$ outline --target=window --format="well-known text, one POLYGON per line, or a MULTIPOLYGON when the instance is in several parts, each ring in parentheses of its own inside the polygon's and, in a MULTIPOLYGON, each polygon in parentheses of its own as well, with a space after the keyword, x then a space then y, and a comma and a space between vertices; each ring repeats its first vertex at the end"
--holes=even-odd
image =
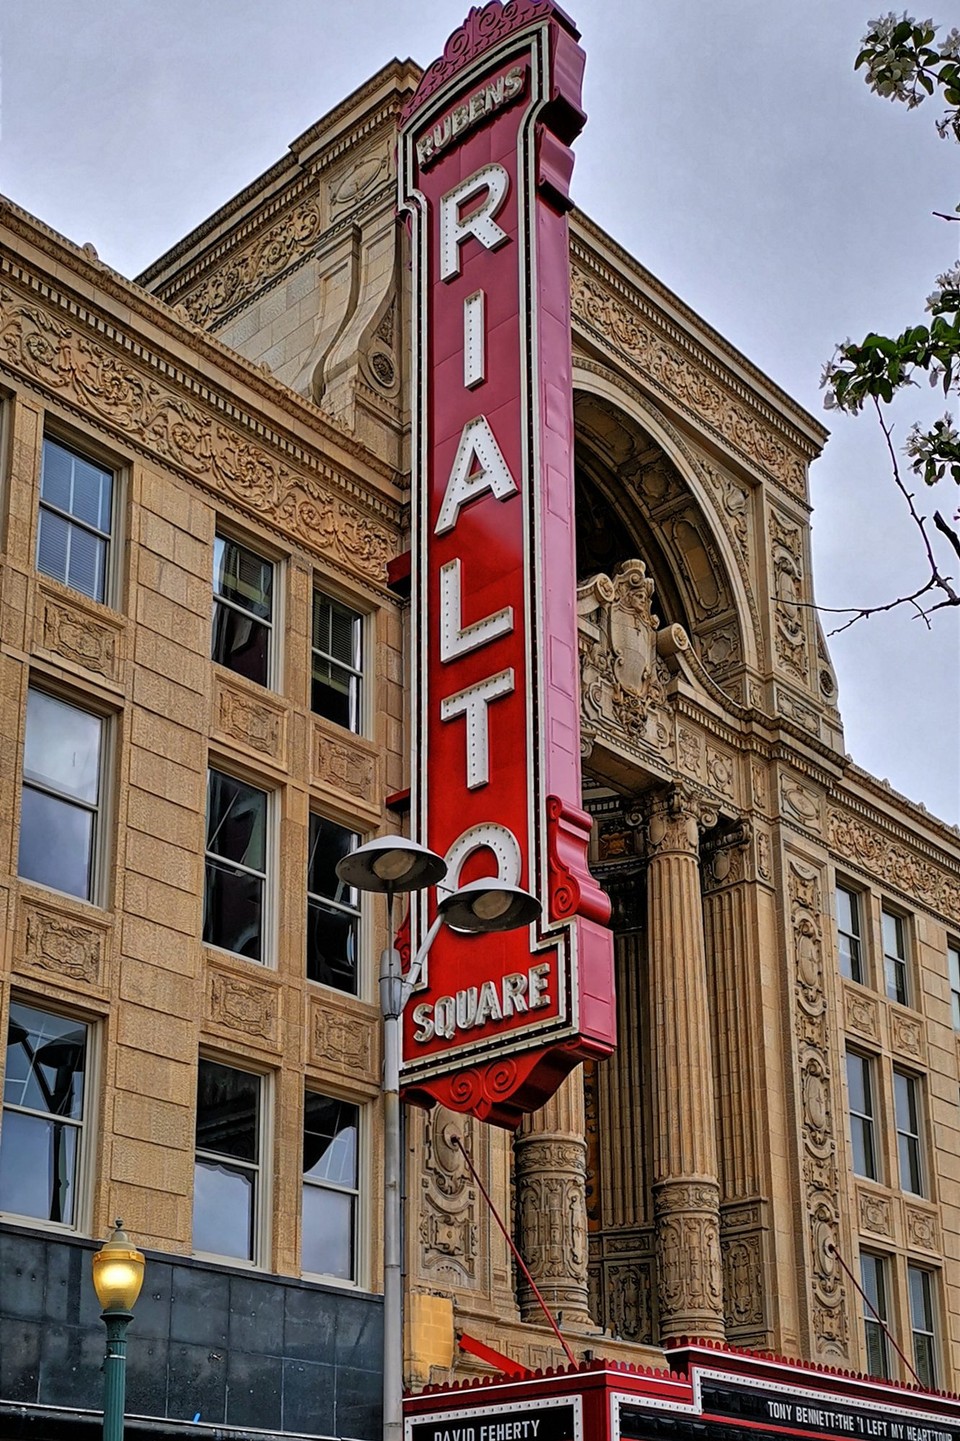
POLYGON ((337 862, 357 847, 359 839, 357 834, 312 812, 310 819, 307 889, 307 978, 353 994, 358 994, 359 924, 360 913, 358 892, 338 879, 335 869, 337 862))
POLYGON ((920 1267, 908 1265, 908 1274, 914 1366, 922 1384, 927 1389, 934 1390, 938 1385, 937 1377, 934 1314, 932 1291, 933 1284, 930 1272, 920 1267))
POLYGON ((48 1013, 12 1000, 8 1023, 2 1118, 0 1122, 0 1211, 76 1227, 78 1222, 82 1141, 86 1094, 85 1077, 88 1070, 88 1027, 72 1018, 48 1013))
POLYGON ((863 983, 861 940, 860 894, 838 885, 836 895, 839 966, 842 975, 859 983, 863 983))
POLYGON ((879 1178, 875 1145, 872 1062, 868 1058, 849 1050, 846 1057, 848 1090, 850 1133, 854 1173, 873 1179, 879 1178))
POLYGON ((257 961, 263 961, 267 843, 268 794, 232 776, 211 768, 208 773, 207 816, 203 931, 203 942, 257 961))
POLYGON ((906 952, 905 925, 904 918, 884 909, 882 913, 882 927, 886 992, 889 997, 904 1005, 908 1005, 907 963, 906 952))
POLYGON ((212 660, 262 686, 270 684, 274 565, 234 540, 217 534, 214 545, 214 603, 212 660))
POLYGON ((357 1214, 359 1191, 359 1108, 353 1104, 308 1091, 305 1097, 303 1136, 303 1185, 302 1268, 304 1272, 353 1281, 357 1280, 357 1214))
POLYGON ((921 1155, 919 1083, 917 1078, 894 1069, 895 1110, 898 1140, 900 1183, 902 1189, 919 1195, 923 1195, 923 1183, 921 1155))
POLYGON ((315 712, 357 733, 362 729, 362 640, 363 618, 359 613, 315 590, 313 600, 311 709, 315 712))
POLYGON ((948 972, 951 991, 952 1021, 955 1030, 960 1031, 960 943, 953 941, 948 941, 947 948, 948 972))
POLYGON ((27 703, 18 870, 21 877, 88 900, 93 898, 97 881, 96 865, 104 725, 103 719, 38 689, 29 688, 27 703))
POLYGON ((47 436, 42 449, 41 487, 36 564, 39 571, 102 603, 107 598, 114 487, 114 473, 47 436))
POLYGON ((879 1256, 868 1253, 861 1253, 861 1284, 865 1297, 863 1311, 866 1353, 866 1373, 871 1376, 890 1378, 888 1347, 885 1326, 887 1319, 887 1306, 886 1261, 879 1256))
POLYGON ((193 1250, 255 1262, 258 1258, 258 1238, 261 1200, 262 1084, 261 1077, 201 1058, 198 1071, 195 1172, 193 1218, 193 1250))

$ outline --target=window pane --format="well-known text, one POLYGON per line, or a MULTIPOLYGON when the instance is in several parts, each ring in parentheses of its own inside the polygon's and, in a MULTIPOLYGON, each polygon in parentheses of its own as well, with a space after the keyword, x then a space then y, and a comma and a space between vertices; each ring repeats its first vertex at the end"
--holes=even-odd
POLYGON ((37 554, 37 570, 67 585, 71 524, 65 517, 41 507, 39 515, 37 554))
POLYGON ((869 1304, 864 1303, 864 1327, 866 1347, 866 1368, 869 1375, 889 1377, 889 1367, 886 1332, 880 1322, 887 1320, 884 1265, 881 1258, 867 1254, 861 1254, 861 1283, 869 1304))
POLYGON ((359 838, 357 834, 312 812, 310 821, 308 876, 307 889, 311 894, 333 900, 340 904, 358 908, 357 890, 344 884, 336 874, 336 864, 356 848, 359 838))
POLYGON ((198 1070, 196 1141, 198 1150, 215 1153, 253 1162, 258 1160, 260 1078, 255 1075, 213 1062, 201 1060, 198 1070))
POLYGON ((362 617, 350 608, 340 604, 319 592, 314 592, 313 645, 315 649, 358 671, 361 667, 362 617))
POLYGON ((355 1197, 351 1194, 334 1191, 308 1184, 303 1187, 302 1266, 305 1272, 330 1276, 345 1280, 353 1280, 355 1276, 354 1257, 355 1250, 354 1227, 355 1197))
POLYGON ((113 473, 48 438, 44 440, 41 479, 41 496, 43 500, 70 514, 104 534, 109 534, 111 525, 113 473))
POLYGON ((360 679, 334 662, 314 655, 310 709, 337 724, 356 732, 360 729, 360 679))
POLYGON ((237 542, 217 535, 214 547, 214 592, 261 619, 270 620, 272 608, 273 565, 237 542))
POLYGON ((84 899, 91 898, 94 821, 94 813, 25 786, 22 795, 18 872, 21 877, 84 899))
POLYGON ((348 913, 337 911, 309 899, 307 919, 308 927, 306 969, 308 979, 351 993, 357 995, 357 918, 348 913))
POLYGON ((39 690, 31 689, 28 694, 23 778, 94 806, 98 800, 102 719, 39 690))
POLYGON ((266 793, 219 771, 210 770, 208 775, 207 850, 215 855, 262 873, 265 869, 267 797, 266 793))
POLYGON ((50 1121, 8 1109, 4 1111, 0 1141, 0 1210, 70 1225, 75 1221, 78 1127, 62 1122, 50 1121))
POLYGON ((263 878, 235 869, 208 858, 205 865, 203 937, 204 943, 259 961, 262 955, 263 878))
POLYGON ((212 651, 213 660, 259 685, 267 685, 269 677, 269 631, 265 624, 217 602, 214 609, 212 651))
POLYGON ((193 1221, 193 1250, 250 1260, 254 1259, 254 1235, 255 1173, 212 1162, 198 1160, 195 1166, 193 1221))
POLYGON ((303 1150, 303 1169, 305 1178, 351 1188, 357 1186, 358 1122, 359 1113, 356 1105, 307 1091, 305 1099, 303 1150))
POLYGON ((43 1012, 12 1001, 8 1020, 7 1053, 3 1097, 4 1104, 27 1108, 77 1120, 82 1117, 87 1036, 87 1026, 68 1018, 43 1012))
POLYGON ((947 947, 948 969, 951 991, 952 1022, 955 1029, 960 1031, 960 948, 952 944, 947 947))
POLYGON ((313 662, 311 704, 313 710, 338 724, 358 732, 361 726, 361 686, 363 618, 359 613, 333 600, 319 592, 315 592, 313 600, 313 662))

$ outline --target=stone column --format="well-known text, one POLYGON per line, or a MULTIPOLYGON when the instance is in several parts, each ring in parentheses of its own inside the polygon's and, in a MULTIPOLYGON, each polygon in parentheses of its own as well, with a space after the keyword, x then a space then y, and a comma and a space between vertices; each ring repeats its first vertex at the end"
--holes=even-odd
POLYGON ((685 1337, 724 1339, 722 1271, 719 1235, 719 1196, 713 1066, 711 1051, 699 860, 699 827, 703 817, 696 797, 677 786, 653 802, 648 819, 648 943, 654 1065, 654 1209, 656 1222, 661 1341, 685 1337))
MULTIPOLYGON (((540 1110, 525 1117, 515 1141, 515 1172, 521 1253, 551 1313, 566 1325, 585 1326, 591 1324, 588 1305, 588 1243, 586 1213, 586 1146, 582 1070, 578 1067, 540 1110)), ((521 1274, 518 1296, 522 1320, 547 1324, 531 1287, 521 1274)))

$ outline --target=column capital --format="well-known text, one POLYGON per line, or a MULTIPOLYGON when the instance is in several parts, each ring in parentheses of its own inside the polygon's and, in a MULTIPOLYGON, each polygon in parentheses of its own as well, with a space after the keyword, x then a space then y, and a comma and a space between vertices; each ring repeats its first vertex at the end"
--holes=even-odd
POLYGON ((648 856, 652 858, 661 854, 680 853, 698 858, 701 833, 717 824, 718 812, 711 800, 693 787, 685 784, 677 784, 652 793, 637 814, 638 823, 645 825, 648 856))

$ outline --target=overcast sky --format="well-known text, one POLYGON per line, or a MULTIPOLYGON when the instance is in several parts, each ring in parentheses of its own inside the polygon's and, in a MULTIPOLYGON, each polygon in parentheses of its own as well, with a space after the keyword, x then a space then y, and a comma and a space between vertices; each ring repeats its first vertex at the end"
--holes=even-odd
MULTIPOLYGON (((834 434, 812 472, 816 596, 823 606, 874 604, 913 588, 925 578, 915 535, 892 488, 880 436, 872 420, 823 416, 819 372, 837 340, 916 321, 935 275, 957 260, 960 228, 932 217, 960 201, 960 148, 936 138, 932 102, 913 113, 873 97, 851 68, 866 21, 881 8, 869 0, 568 0, 588 56, 585 98, 590 121, 577 145, 574 199, 606 230, 803 405, 831 424, 834 434)), ((131 277, 282 155, 288 143, 394 55, 429 63, 467 11, 465 0, 23 0, 1 0, 0 190, 78 243, 93 242, 104 261, 131 277)), ((856 761, 953 824, 960 820, 960 615, 943 611, 930 630, 903 611, 863 622, 831 641, 849 750, 856 761)), ((944 408, 926 390, 913 394, 898 427, 902 439, 917 405, 931 418, 944 408)), ((953 485, 935 502, 952 515, 960 500, 953 485)), ((950 28, 956 11, 944 0, 935 12, 950 28)))

